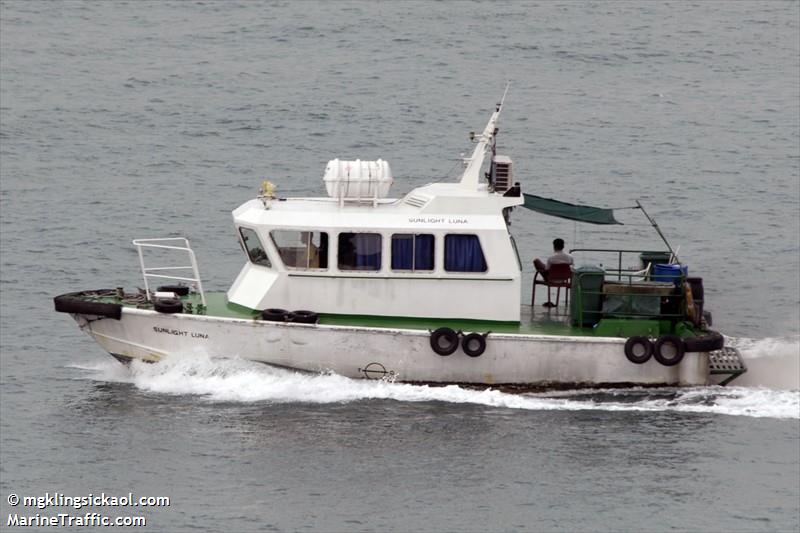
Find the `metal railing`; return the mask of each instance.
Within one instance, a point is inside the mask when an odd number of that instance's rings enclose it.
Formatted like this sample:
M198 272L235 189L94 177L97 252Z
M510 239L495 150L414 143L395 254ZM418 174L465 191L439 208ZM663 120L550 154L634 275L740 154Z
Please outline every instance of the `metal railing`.
M617 255L617 269L606 269L607 274L612 274L616 273L618 280L622 280L624 276L630 275L647 277L652 271L651 264L645 265L644 270L634 269L622 269L622 260L623 254L637 254L637 260L640 254L670 254L674 258L674 253L670 251L658 251L638 250L602 249L582 248L570 249L570 253L583 252L588 252L611 253Z
M132 241L138 252L148 302L150 299L149 278L156 278L180 281L191 283L200 295L202 303L205 307L206 302L195 255L186 238L159 238L155 239L136 239ZM183 266L168 266L146 267L143 252L143 248L179 251L185 252L188 256L191 264ZM170 274L166 272L181 271L185 272L190 270L194 277L189 277ZM184 245L167 244L167 243L182 243Z

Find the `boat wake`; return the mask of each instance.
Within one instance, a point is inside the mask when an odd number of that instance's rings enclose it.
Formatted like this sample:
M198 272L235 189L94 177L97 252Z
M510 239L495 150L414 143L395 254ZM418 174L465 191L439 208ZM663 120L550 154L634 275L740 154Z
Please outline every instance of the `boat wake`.
M767 387L772 389L793 390L800 390L800 336L792 337L779 337L759 339L739 338L727 338L725 343L740 349L749 370L735 381L736 386L761 387Z
M493 390L473 390L452 385L439 387L352 379L332 374L315 375L295 372L237 359L225 360L193 357L189 358L171 358L154 365L134 362L128 368L113 361L73 366L86 372L82 377L95 380L128 383L143 391L175 395L196 395L204 400L216 402L325 403L344 403L368 400L393 400L403 402L442 402L527 410L581 410L706 413L740 416L800 419L800 389L761 383L768 375L757 376L756 384L723 387L595 389L538 393L514 394ZM758 341L735 339L749 365L756 366L759 360L785 359L790 353L797 367L798 339L764 339Z

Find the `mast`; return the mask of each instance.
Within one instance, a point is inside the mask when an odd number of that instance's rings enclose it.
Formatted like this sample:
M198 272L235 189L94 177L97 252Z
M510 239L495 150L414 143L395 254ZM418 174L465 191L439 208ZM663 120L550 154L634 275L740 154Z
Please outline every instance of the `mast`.
M480 182L481 171L487 150L493 145L494 137L498 131L497 126L499 117L510 83L506 85L501 101L497 104L494 112L482 133L477 135L470 133L471 140L478 142L470 157L465 159L466 167L460 181L460 185L464 188L476 191Z

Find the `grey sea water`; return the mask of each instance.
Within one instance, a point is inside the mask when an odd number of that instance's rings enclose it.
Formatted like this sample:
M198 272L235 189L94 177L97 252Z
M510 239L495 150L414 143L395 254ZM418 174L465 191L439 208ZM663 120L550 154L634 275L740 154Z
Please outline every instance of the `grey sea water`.
M10 514L144 516L149 531L796 531L800 530L800 129L800 5L796 2L351 2L3 2L0 11L0 530L49 530L8 525ZM117 364L52 306L52 296L74 290L141 284L131 238L187 235L197 253L206 288L225 290L245 261L235 240L229 211L252 197L265 177L275 182L281 195L323 195L322 172L329 158L388 159L395 174L395 196L427 182L456 178L460 154L470 149L467 132L483 128L508 79L512 82L500 126L500 150L512 156L524 191L575 202L624 208L641 199L695 275L703 276L716 327L743 350L751 371L732 388L572 391L528 395L353 381L334 376L304 376L237 361L180 360L129 369ZM528 292L532 258L546 253L555 234L571 247L653 245L658 239L635 211L621 210L616 233L517 211L512 226L524 257ZM170 497L169 507L34 507L9 504L9 497L102 494Z

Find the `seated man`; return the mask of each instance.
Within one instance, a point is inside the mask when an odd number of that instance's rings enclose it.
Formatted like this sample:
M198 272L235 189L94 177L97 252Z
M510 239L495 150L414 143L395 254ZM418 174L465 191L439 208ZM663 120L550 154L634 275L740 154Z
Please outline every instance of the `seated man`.
M560 238L556 238L553 242L554 253L547 260L546 264L539 259L538 258L534 260L534 265L537 271L547 283L548 280L548 272L553 265L558 264L564 264L573 265L574 261L572 257L567 253L564 252L564 240ZM548 297L548 302L542 304L547 307L554 307L555 305L550 302Z
M553 264L565 264L574 265L573 257L563 251L565 245L564 240L560 238L556 238L553 242L554 254L549 257L546 264L546 268L548 271Z

